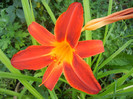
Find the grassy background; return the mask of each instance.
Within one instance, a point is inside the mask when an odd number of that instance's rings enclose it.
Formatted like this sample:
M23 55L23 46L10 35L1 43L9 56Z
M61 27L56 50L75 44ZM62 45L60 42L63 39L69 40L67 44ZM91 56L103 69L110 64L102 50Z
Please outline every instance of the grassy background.
M103 98L130 99L133 97L133 91L128 89L129 90L124 93L119 93L118 90L122 90L122 89L127 87L133 85L133 75L129 75L126 79L122 86L117 87L117 83L118 79L123 77L126 73L127 75L133 67L133 43L130 43L128 47L127 47L118 55L109 62L103 68L98 71L99 76L97 77L102 87L102 88L106 90L110 85L114 83L115 84L114 91L107 94L101 95L105 91L103 90L99 95L95 96L91 96L89 95L83 96L76 90L72 88L66 83L60 80L58 82L56 86L55 85L55 90L56 94L59 99L69 99L73 98L77 99L78 97L83 98L88 98L88 99L101 97L103 99ZM32 43L31 38L27 30L27 26L24 15L21 2L20 0L2 0L2 2L0 2L0 48L7 56L10 60L12 56L17 52L24 49L28 46L33 44ZM127 42L132 39L133 39L133 19L129 19L129 20L120 21L109 25L109 33L107 42L106 40L105 48L105 52L104 52L100 61L99 65L101 64L116 51L121 47ZM0 64L0 89L0 99L11 99L16 96L12 94L10 95L3 90L2 89L13 91L20 93L25 97L30 98L28 99L33 99L35 98L30 92L26 90L22 84L16 79L6 77L2 77L2 72L4 72L8 73L9 71L1 61ZM45 27L50 31L53 33L54 28L54 24L49 15L47 11L40 0L32 0L32 5L35 17L36 22L37 22ZM92 19L103 17L107 15L108 11L109 1L107 0L90 0L90 7L91 15ZM67 9L70 4L76 1L79 2L84 3L80 0L46 0L47 3L51 9L57 19L59 15ZM113 0L112 11L112 13L118 11L128 8L133 7L133 1L131 0ZM35 89L44 97L47 99L52 97L50 93L44 86L39 87L37 86L41 83L40 81L30 82ZM46 68L44 68L40 74L40 70L36 71L29 70L25 70L21 71L24 75L32 76L36 75L36 77L38 77L42 78L43 73L45 72ZM103 27L92 32L92 38L95 39L99 39L103 40L104 35L105 31L105 27ZM115 73L110 73L110 74L103 77L102 77L104 73L109 72L109 71L113 71ZM80 40L85 40L85 33L82 33ZM97 59L96 61L94 61L92 65L92 69L94 69L96 64ZM63 75L60 77L64 79L64 76ZM95 56L91 58L95 60ZM116 73L115 70L119 70Z

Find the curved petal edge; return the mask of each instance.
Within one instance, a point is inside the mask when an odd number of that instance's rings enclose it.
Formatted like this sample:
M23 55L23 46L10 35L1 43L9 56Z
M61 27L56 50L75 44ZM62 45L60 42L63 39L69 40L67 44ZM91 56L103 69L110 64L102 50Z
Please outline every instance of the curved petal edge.
M11 63L13 66L14 67L21 70L25 69L36 70L40 69L46 66L54 60L51 59L51 55L50 57L49 52L54 48L51 46L29 46L27 49L20 51L13 56L11 60Z
M64 73L65 77L71 86L79 90L80 90L89 94L95 94L99 93L100 89L101 91L101 87L100 85L94 76L91 70L91 69L88 64L86 64L84 60L80 58L81 57L75 54L74 55L73 63L72 64L66 63L64 63Z
M79 41L75 49L76 49L76 53L81 57L84 58L93 56L100 53L104 52L104 46L102 41L100 40L87 40L85 41Z
M42 45L47 45L48 46L52 44L52 42L55 42L55 36L51 33L45 28L39 24L35 22L33 22L29 25L28 29L29 33Z

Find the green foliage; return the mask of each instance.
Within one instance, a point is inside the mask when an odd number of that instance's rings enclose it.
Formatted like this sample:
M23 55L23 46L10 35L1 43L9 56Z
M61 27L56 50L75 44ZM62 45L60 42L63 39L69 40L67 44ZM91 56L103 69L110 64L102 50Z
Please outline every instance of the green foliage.
M98 70L96 76L100 83L102 87L102 91L97 95L88 95L71 87L65 79L63 75L61 77L55 87L53 91L49 91L45 86L37 87L41 82L42 77L47 68L40 70L36 71L22 70L23 75L14 70L10 63L8 59L5 58L2 62L4 65L0 63L0 98L11 98L15 95L20 98L26 97L30 99L34 99L36 97L44 97L47 99L56 99L57 97L60 99L76 99L78 98L85 99L131 99L133 96L133 79L132 81L133 76L132 71L133 73L133 43L129 40L133 39L133 27L132 23L133 19L128 20L120 21L114 24L109 25L108 30L109 35L107 35L107 39L105 43L105 52L103 53L98 65ZM2 49L6 55L10 58L17 52L24 49L31 44L31 39L27 30L24 13L22 7L21 0L3 0L0 3L0 49ZM54 23L49 13L48 9L51 9L56 19L67 9L70 4L77 1L83 4L81 0L44 0L47 4L48 10L43 4L40 0L31 0L32 5L33 9L30 7L29 9L34 12L35 17L36 21L45 27L51 32L54 33ZM90 10L92 19L103 17L107 15L109 1L101 0L90 0ZM132 7L133 3L132 0L113 0L112 13L118 11L122 10L126 8ZM105 27L92 31L92 39L98 39L103 40L105 31ZM21 88L18 92L13 93L19 81L23 83L18 86ZM94 69L97 61L97 55L91 59L95 59L92 65ZM84 40L86 35L85 33L82 33L80 40ZM7 67L11 72L12 73L8 73ZM0 59L3 59L3 56L0 56ZM123 45L128 43L129 46ZM31 18L29 13L28 18ZM27 80L31 81L28 84ZM123 50L119 50L120 47ZM13 94L7 94L11 92ZM18 73L17 75L13 73ZM23 88L23 85L26 86Z
M115 68L113 69L120 68L123 69L121 68L125 69L129 69L130 70L132 68L133 64L133 56L125 53L122 53L120 54L111 61L108 63L110 69L111 68Z
M13 23L9 21L10 19L9 15L7 14L6 13L4 8L2 11L1 9L0 18L0 27L1 25L0 32L0 48L8 54L8 58L9 57L11 58L13 54L14 54L19 50L23 48L21 47L24 47L28 44L24 43L30 40L26 39L28 38L29 34L24 32L23 33L22 26L19 22L15 22Z
M19 20L23 23L25 22L24 15L22 8L22 4L21 4L20 0L19 1L17 0L13 0L13 4L9 6L6 8L6 11L8 15L9 17L10 15L9 19L11 20L8 20L12 23L15 21L16 17L20 19Z
M25 28L26 30L25 25L21 24L25 22L24 15L22 9L21 2L19 2L16 0L14 0L13 5L7 5L11 3L11 2L12 1L6 0L6 6L5 3L4 2L0 3L0 4L4 5L0 7L2 7L2 9L0 9L0 49L2 49L6 55L10 58L16 53L20 50L24 49L27 46L31 44L30 38L29 37L29 33L28 33L25 31L24 33ZM17 83L16 80L3 78L1 79L0 77L0 87L6 89L14 90L16 83ZM3 71L8 71L6 67L2 64L0 62L0 70ZM3 94L3 98L6 97L6 94ZM4 8L5 5L7 8ZM1 99L2 97L2 96L0 97Z

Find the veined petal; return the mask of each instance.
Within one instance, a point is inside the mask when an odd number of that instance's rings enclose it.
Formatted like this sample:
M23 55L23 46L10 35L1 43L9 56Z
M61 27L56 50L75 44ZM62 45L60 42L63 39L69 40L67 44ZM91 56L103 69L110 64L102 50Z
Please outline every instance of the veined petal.
M133 8L128 8L130 9L127 9L117 12L114 13L105 17L94 19L90 21L87 23L86 24L82 29L82 31L87 30L95 30L108 24L121 20L133 18Z
M100 85L95 78L91 70L91 69L88 64L86 64L84 60L81 59L78 55L74 54L73 62L72 64L66 63L64 63L64 74L67 80L71 86L77 89L87 93L90 94L96 94L101 90L101 86Z
M51 46L32 46L28 47L28 48L17 53L12 57L11 62L11 63L13 66L14 67L21 70L25 69L36 70L40 69L46 66L54 60L51 59L51 55L50 57L49 52L54 48Z
M85 41L81 41L79 42L78 43L75 49L77 50L75 50L78 55L83 58L89 57L100 53L104 52L104 48L103 43L101 40L89 40Z
M51 43L55 41L55 36L42 26L39 24L35 22L31 22L33 23L30 25L29 24L28 30L31 35L41 44L44 45L49 45L47 46L51 45Z
M75 2L76 3L72 3L67 10L67 11L62 14L58 19L55 26L55 33L57 41L61 42L61 41L65 40L70 44L72 48L76 46L74 45L76 45L78 41L80 36L83 23L83 9L81 3Z
M62 64L59 64L59 65L56 63L51 63L53 64L49 65L43 77L42 84L44 84L48 89L52 90L57 82L62 73L63 69L63 68Z

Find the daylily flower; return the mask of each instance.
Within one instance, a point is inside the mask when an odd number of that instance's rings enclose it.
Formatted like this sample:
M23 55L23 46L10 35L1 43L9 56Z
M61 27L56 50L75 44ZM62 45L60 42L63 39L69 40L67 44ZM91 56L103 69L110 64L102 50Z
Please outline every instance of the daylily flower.
M54 31L55 35L51 33L46 29L37 23L36 22L32 22L32 23L28 28L29 33L42 45L36 45L30 46L26 49L19 52L15 54L11 60L11 64L16 68L21 70L26 69L33 70L37 70L45 67L49 65L43 77L42 84L44 84L48 89L52 90L57 82L62 73L63 72L66 79L71 86L77 89L87 93L90 94L96 94L101 90L101 86L95 78L90 67L83 59L84 58L88 57L104 52L104 49L103 44L101 40L96 40L78 41L80 37L81 31L83 24L83 9L81 3L76 2L71 4L67 10L67 11L62 14L61 14L56 23Z

